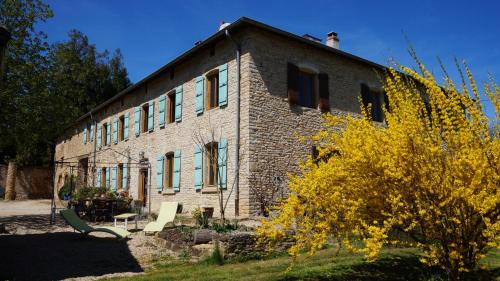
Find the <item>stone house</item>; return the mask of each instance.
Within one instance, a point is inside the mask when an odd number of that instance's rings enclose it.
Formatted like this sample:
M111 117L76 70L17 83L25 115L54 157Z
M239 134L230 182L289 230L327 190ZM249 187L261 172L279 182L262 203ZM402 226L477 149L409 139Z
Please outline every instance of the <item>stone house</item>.
M378 71L383 70L382 66L339 50L337 34L331 32L327 36L325 45L311 35L298 36L247 18L241 18L234 23L221 25L219 31L156 71L79 118L58 140L55 152L56 169L55 184L59 189L70 174L74 174L83 185L107 186L114 191L126 191L154 212L162 201L179 201L183 206L183 211L188 212L197 207L213 207L217 216L219 205L217 183L224 188L223 199L228 217L249 217L259 213L263 193L271 193L280 197L286 188L286 173L295 169L296 160L302 159L314 152L311 146L298 140L296 134L307 135L320 129L322 112L330 111L334 114L359 113L358 97L362 97L363 103L373 103L373 118L379 122L383 119L381 107L384 101ZM65 163L76 163L77 169L69 169Z

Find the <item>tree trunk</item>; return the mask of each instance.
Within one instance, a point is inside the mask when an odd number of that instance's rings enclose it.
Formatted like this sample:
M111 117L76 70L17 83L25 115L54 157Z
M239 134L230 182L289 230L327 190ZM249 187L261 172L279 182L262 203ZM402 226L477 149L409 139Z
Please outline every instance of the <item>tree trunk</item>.
M7 177L6 182L5 201L15 200L15 183L16 179L17 169L15 162L9 162L8 164Z

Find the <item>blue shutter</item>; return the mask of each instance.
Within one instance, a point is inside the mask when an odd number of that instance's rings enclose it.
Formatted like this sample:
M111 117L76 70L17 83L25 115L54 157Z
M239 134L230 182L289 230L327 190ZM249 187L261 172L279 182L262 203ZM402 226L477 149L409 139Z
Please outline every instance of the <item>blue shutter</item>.
M219 181L219 187L225 189L227 186L227 140L223 138L221 138L221 139L218 146L218 169L219 173L218 177Z
M101 187L101 169L99 169L97 170L96 183L96 187Z
M181 85L176 88L175 105L175 120L176 122L180 122L182 119L182 109L183 91L183 86Z
M114 118L113 129L113 139L115 144L119 143L118 142L118 118L116 117Z
M165 123L165 107L166 99L164 95L161 95L159 99L159 127L164 127Z
M112 167L111 176L111 189L114 193L116 191L117 187L116 182L117 184L117 167L115 166L116 167Z
M122 178L122 187L123 191L127 191L128 183L128 169L127 164L124 163L123 165Z
M204 111L204 77L202 76L200 76L196 78L195 95L196 93L195 100L195 107L196 113L200 114L201 113Z
M97 139L97 146L100 148L102 144L102 125L100 124L98 124Z
M219 79L218 83L219 91L218 96L219 94L219 101L218 99L219 106L222 106L227 105L228 99L228 67L227 63L219 67Z
M173 169L173 188L176 192L180 191L180 179L181 159L181 151L179 150L175 150L174 154Z
M87 142L87 127L85 127L83 131L83 144L86 144Z
M134 124L135 134L137 138L139 136L141 131L140 127L141 111L141 107L136 107L134 113Z
M129 129L129 113L127 112L124 117L124 121L123 128L124 132L123 133L124 140L126 140L128 139Z
M154 130L154 101L152 101L149 103L148 116L148 131L151 132Z
M157 188L158 192L162 191L163 187L163 179L164 161L164 156L159 156L157 159L157 180L156 178Z
M111 143L111 123L107 123L106 138L106 145L110 145Z
M195 147L194 164L194 170L195 168L194 175L194 182L195 188L196 190L200 190L202 188L203 184L203 152L202 148L198 145Z
M105 169L106 181L105 186L107 189L110 185L110 169L111 168L107 167Z
M90 135L90 142L93 142L94 135L94 131L95 127L94 123L91 124Z

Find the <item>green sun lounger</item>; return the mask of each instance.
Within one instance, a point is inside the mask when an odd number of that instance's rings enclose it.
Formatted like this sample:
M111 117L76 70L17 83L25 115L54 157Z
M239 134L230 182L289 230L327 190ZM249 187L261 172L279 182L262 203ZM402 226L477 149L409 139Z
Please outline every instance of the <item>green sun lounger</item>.
M166 224L174 221L177 211L178 206L178 202L162 202L161 204L160 211L159 213L156 221L148 223L143 230L145 233L158 232L162 231Z
M103 232L108 233L114 235L119 238L125 238L131 234L131 233L126 230L120 228L114 227L105 226L94 228L90 226L78 217L74 210L70 209L62 210L61 209L60 213L67 223L73 227L77 231L85 235L87 235L92 232Z

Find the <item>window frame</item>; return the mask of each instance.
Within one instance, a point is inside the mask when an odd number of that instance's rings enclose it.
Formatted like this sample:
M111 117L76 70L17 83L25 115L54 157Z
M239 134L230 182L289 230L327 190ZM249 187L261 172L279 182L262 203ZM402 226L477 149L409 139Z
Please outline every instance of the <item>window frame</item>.
M163 188L166 189L173 190L173 186L174 166L174 152L169 152L164 155L163 174Z
M205 110L209 110L214 109L219 107L219 69L214 69L206 74L205 77L206 82L205 85ZM212 81L213 78L216 81ZM214 92L211 92L213 88Z
M124 141L124 128L125 116L123 113L122 115L118 117L118 142L123 141Z
M205 152L204 163L204 170L207 171L204 175L204 186L211 187L218 186L219 169L218 162L218 155L219 143L215 141L205 144L204 148Z
M110 145L107 142L107 133L109 129L108 127L109 127L107 122L104 122L102 125L101 141L103 145L104 146Z
M319 102L318 75L319 74L314 71L306 68L300 68L299 66L298 79L298 86L299 84L298 91L297 101L296 105L303 107L309 108L316 109L318 108ZM311 96L312 94L312 106L305 105L305 101L303 105L302 103L301 105L301 97L303 96L301 82L301 77L309 77L311 80L312 86L311 90L312 90Z
M166 122L168 124L174 123L175 121L175 105L176 93L175 89L166 94L166 100L166 111L165 109L167 115Z
M148 125L149 107L149 103L146 103L142 105L141 108L140 133L147 133L148 131Z

